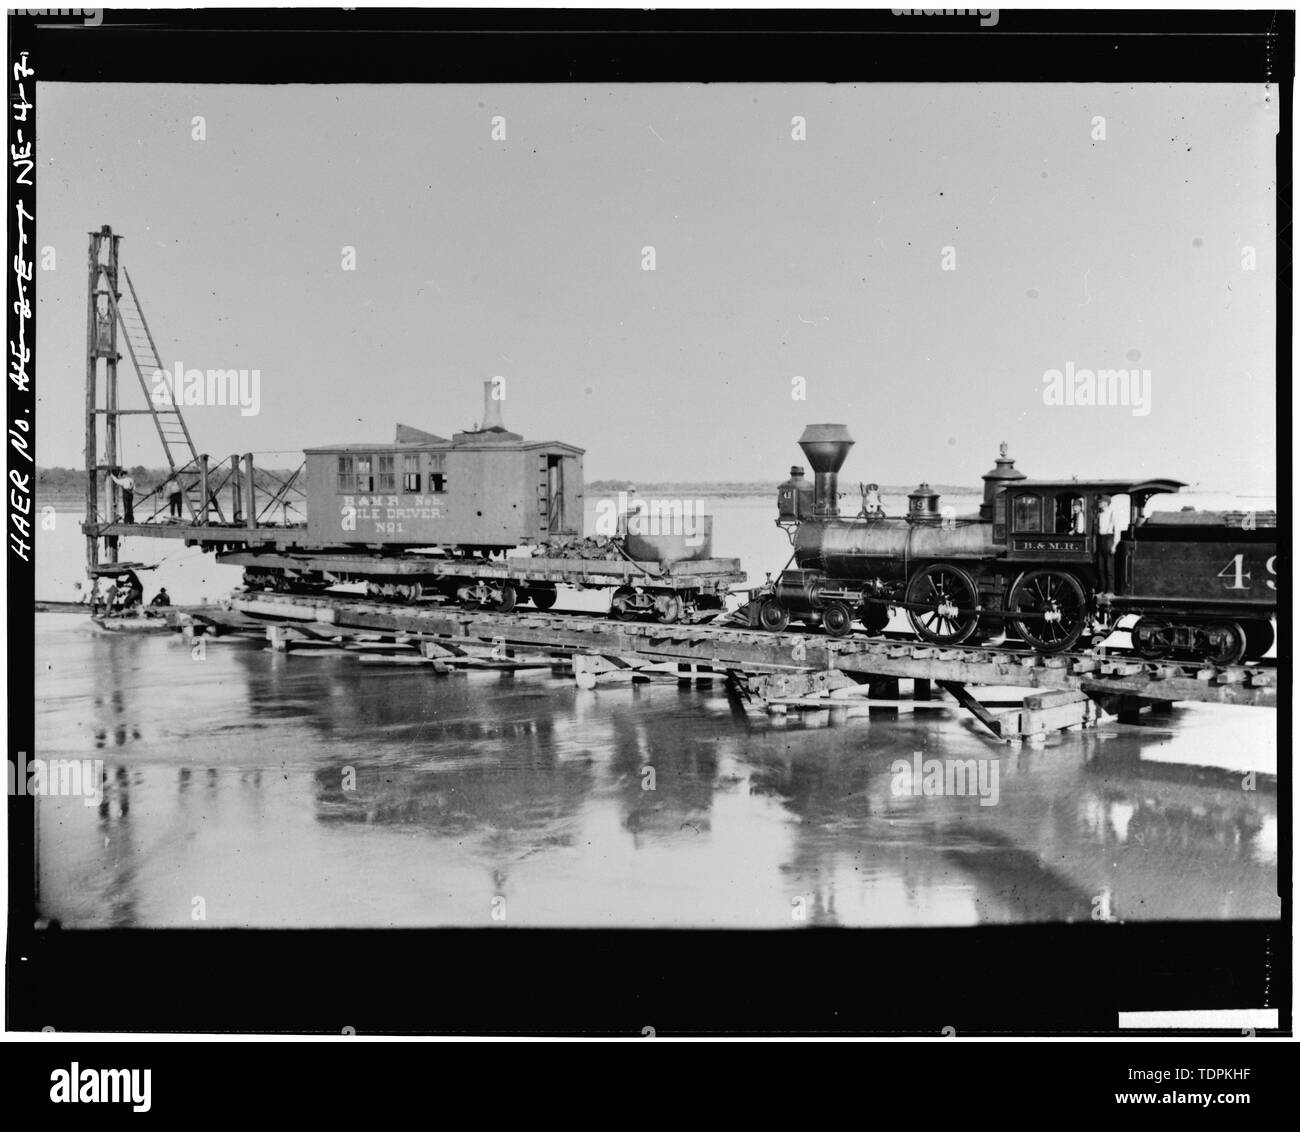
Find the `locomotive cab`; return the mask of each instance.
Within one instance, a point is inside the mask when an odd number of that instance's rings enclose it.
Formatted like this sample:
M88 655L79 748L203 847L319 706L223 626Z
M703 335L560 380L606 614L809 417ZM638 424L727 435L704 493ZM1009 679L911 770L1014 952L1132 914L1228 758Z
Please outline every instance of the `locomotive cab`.
M1141 520L1147 501L1156 494L1175 493L1186 484L1168 479L1138 481L1131 480L1043 481L1025 479L1006 487L994 502L995 541L1005 540L1008 560L1074 564L1081 580L1094 589L1099 584L1098 565L1102 547L1099 522L1103 501L1109 501L1115 545L1114 593L1124 592L1134 528Z

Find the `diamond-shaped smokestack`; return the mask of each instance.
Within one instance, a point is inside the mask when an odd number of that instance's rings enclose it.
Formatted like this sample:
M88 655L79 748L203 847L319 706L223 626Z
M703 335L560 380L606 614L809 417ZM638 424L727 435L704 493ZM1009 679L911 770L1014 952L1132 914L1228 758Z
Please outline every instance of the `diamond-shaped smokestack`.
M837 475L854 443L845 425L840 424L809 424L798 442L815 474L814 510L817 517L838 516L838 492Z

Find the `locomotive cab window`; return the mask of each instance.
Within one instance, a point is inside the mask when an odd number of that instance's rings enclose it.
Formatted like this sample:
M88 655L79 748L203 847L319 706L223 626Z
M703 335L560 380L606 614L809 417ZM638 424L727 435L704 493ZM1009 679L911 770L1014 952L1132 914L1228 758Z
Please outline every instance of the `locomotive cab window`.
M1023 494L1015 497L1013 508L1013 529L1017 532L1040 532L1042 528L1041 500L1037 495Z
M1087 534L1087 514L1084 496L1073 494L1061 494L1054 499L1054 533L1078 535Z

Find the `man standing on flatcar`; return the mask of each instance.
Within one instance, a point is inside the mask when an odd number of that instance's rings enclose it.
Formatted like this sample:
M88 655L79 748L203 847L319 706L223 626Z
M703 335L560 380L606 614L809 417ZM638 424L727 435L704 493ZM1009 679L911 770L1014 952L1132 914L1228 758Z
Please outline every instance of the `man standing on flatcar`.
M1111 507L1111 496L1103 495L1097 499L1097 553L1099 577L1099 593L1114 594L1114 559L1116 543L1115 517Z
M123 468L119 467L109 472L109 478L121 489L123 508L123 518L125 523L134 523L133 507L135 484L133 477ZM114 474L119 471L121 475Z

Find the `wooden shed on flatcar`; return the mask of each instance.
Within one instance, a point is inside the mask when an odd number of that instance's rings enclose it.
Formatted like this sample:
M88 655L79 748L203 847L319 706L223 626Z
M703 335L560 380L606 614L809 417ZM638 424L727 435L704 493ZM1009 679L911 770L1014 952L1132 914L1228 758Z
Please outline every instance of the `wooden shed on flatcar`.
M505 429L490 399L483 428L456 433L449 439L398 424L393 443L346 443L306 448L307 537L320 546L505 548L538 544L559 537L584 533L583 449L561 442L531 442Z

